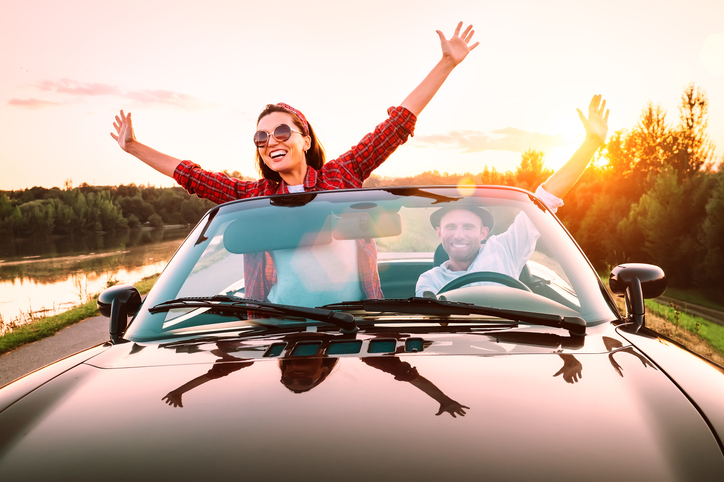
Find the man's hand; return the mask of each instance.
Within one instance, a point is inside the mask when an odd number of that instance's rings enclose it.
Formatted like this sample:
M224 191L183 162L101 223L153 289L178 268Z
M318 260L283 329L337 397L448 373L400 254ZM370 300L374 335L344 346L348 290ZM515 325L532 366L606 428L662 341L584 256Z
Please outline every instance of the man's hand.
M609 111L605 109L606 101L601 99L602 95L594 95L589 105L589 113L587 119L580 109L576 109L586 131L587 139L595 140L600 143L604 143L607 135L608 127L607 123Z
M441 30L436 31L440 38L443 57L450 60L454 67L463 61L469 52L479 45L479 41L472 45L468 45L475 33L470 24L463 32L460 36L460 31L464 22L459 22L452 36L448 41Z

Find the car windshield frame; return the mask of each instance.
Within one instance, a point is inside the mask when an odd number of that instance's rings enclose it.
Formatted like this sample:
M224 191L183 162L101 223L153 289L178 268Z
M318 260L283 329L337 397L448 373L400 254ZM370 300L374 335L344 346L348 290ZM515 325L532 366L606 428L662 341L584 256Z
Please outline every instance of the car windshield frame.
M229 323L228 316L218 326L209 310L194 308L166 310L154 313L148 312L151 307L176 299L190 296L207 297L226 294L244 298L243 263L239 263L249 250L262 249L274 253L297 246L325 244L341 239L348 241L374 239L377 247L378 270L388 270L431 262L432 246L438 241L429 220L430 212L446 206L481 206L493 212L496 224L492 236L505 232L519 212L524 212L540 234L533 257L527 261L550 293L568 309L560 309L559 316L579 316L590 326L616 320L620 316L611 297L583 252L554 214L532 194L521 189L502 186L423 186L394 188L368 188L267 196L229 202L211 209L191 232L170 261L127 330L125 338L134 341L149 341L184 334L178 331L179 323L195 317L199 322L197 332L207 328L218 331L226 323L230 328L256 322L243 316L235 323ZM474 296L482 290L474 286L457 289L440 297L453 301L470 302L465 296ZM191 276L211 267L217 270L216 276L207 276L191 288ZM336 299L306 306L316 307L334 303L353 302L358 299ZM509 289L515 298L511 303L519 303L522 294ZM424 242L416 243L422 236L416 231L424 232ZM409 298L406 291L404 296L388 296L392 298ZM405 252L399 246L411 246ZM234 284L228 279L240 277ZM210 321L201 323L201 315ZM513 306L500 306L509 309L519 309ZM319 323L308 319L307 324ZM540 306L533 300L532 307Z

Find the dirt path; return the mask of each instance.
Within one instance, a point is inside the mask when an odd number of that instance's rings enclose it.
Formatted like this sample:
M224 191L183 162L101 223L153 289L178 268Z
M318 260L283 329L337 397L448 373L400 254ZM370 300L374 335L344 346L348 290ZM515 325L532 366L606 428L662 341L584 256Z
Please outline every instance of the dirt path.
M23 346L6 354L0 355L0 387L14 380L48 364L109 340L109 321L107 317L97 316L70 326L52 336Z

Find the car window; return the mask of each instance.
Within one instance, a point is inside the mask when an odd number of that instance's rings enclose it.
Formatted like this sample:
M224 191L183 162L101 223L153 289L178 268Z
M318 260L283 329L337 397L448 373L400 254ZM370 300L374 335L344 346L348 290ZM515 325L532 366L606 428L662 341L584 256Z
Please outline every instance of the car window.
M580 316L590 324L610 321L615 317L593 269L558 220L528 193L514 189L480 188L471 196L462 196L453 188L429 188L399 194L392 190L318 193L311 199L288 196L284 204L274 197L229 203L211 212L187 238L147 298L146 307L177 298L208 297L221 294L289 305L315 307L370 298L407 298L419 296L420 280L450 265L448 249L458 256L457 250L479 253L469 271L506 272L504 286L498 278L475 279L445 293L445 299L491 306L513 304L530 310ZM441 234L431 221L440 210L486 210L491 229L485 239L469 242L465 235ZM128 333L144 333L148 336L185 325L185 318L194 317L194 324L227 322L204 310L176 309L153 315L141 312ZM457 225L446 223L448 231Z

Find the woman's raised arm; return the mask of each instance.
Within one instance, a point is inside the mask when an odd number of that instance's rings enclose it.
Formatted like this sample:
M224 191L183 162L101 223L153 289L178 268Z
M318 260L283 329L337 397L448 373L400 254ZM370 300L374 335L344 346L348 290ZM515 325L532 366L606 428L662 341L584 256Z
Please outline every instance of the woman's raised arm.
M459 22L452 36L448 41L440 30L436 31L440 38L442 53L442 58L438 63L419 85L408 95L401 105L417 116L418 116L437 92L454 68L463 61L469 52L478 46L479 42L469 45L475 32L470 25L460 34L464 22Z
M173 178L173 173L181 160L158 151L137 141L133 129L131 115L130 111L127 116L122 109L119 114L115 118L114 126L116 133L111 132L111 136L115 139L123 150L133 155L151 167L168 176Z

